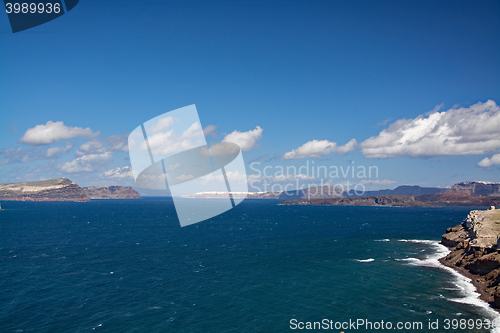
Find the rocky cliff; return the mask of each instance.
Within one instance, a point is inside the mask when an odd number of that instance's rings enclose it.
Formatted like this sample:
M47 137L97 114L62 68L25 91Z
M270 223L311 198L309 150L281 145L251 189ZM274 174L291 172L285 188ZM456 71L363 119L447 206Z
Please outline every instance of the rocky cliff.
M442 193L438 194L431 194L419 196L414 199L428 206L483 206L487 207L492 206L500 206L500 197L494 196L475 195L471 195L466 193Z
M0 184L0 200L5 201L85 201L90 201L90 198L80 186L66 178L55 179L33 182L28 182L5 184Z
M495 196L500 196L500 183L490 182L473 181L464 182L458 183L452 186L447 192L454 193L466 193L470 195Z
M83 187L84 191L89 195L90 199L142 199L141 195L135 190L131 187L115 186L97 186L93 187Z
M280 201L278 205L317 205L340 206L418 206L419 204L412 195L406 196L395 195L391 196L364 197L342 198L336 198L314 199L286 200Z
M477 210L471 211L463 223L448 229L442 237L442 244L450 248L451 252L445 257L439 260L445 265L455 269L464 275L472 279L473 283L481 294L481 298L500 309L500 249L499 245L500 227L500 210L490 209L491 210L481 211Z

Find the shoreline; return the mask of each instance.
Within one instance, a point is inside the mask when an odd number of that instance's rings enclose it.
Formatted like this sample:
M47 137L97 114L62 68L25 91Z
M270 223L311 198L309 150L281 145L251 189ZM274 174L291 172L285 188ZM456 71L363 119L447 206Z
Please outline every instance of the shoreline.
M479 299L485 302L490 310L495 311L500 317L500 249L496 247L499 242L500 228L500 211L492 207L488 210L475 210L471 211L464 222L452 228L448 228L445 234L443 234L440 244L448 248L449 252L447 255L438 259L439 263L448 268L469 279L479 295Z
M437 260L444 266L452 269L459 274L469 279L471 284L475 287L476 291L479 295L478 298L488 304L490 309L496 311L500 316L500 308L496 307L493 297L487 291L487 281L481 281L481 276L471 273L466 269L462 267L458 267L453 265L443 260L447 257L446 256Z
M500 314L497 309L491 307L491 303L488 303L482 296L483 289L477 285L473 276L464 272L460 271L442 263L441 260L450 254L450 249L444 245L438 240L431 240L401 239L400 242L419 243L427 244L433 248L433 254L423 258L410 258L395 260L408 262L408 264L422 267L426 267L443 271L450 275L450 283L454 285L459 295L458 297L446 297L447 301L464 304L476 308L478 313L482 315L483 317L495 322L497 327L500 322ZM499 333L500 331L496 328L490 332Z

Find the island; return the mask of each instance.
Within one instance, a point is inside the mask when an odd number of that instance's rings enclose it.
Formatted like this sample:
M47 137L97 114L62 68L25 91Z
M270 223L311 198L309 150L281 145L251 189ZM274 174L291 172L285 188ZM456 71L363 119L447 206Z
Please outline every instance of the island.
M494 307L500 308L500 246L499 242L500 230L500 210L492 206L489 210L475 210L471 211L463 223L448 229L442 237L441 243L452 250L446 257L439 259L442 264L456 270L463 275L471 279L476 288L481 295L481 299L487 302Z
M406 206L419 206L424 205L419 202L411 195L406 196L402 195L393 195L391 196L358 197L344 198L334 198L312 199L286 200L280 201L277 205L304 205L327 206L397 206L401 207Z
M59 179L54 179L32 182L25 182L5 184L0 184L0 201L69 201L86 202L90 201L90 198L84 190L77 184L66 178L57 178Z
M56 178L58 179L43 180L41 181L0 184L0 201L65 201L88 202L92 199L142 199L141 195L131 187L118 186L114 185L110 186L81 187L77 184L66 178Z
M277 205L311 205L334 206L377 206L410 207L427 207L450 206L496 206L500 205L500 197L491 196L471 195L464 193L441 193L437 194L431 194L415 197L412 195L394 195L382 196L360 197L327 198L319 199L282 200Z
M84 187L83 190L89 195L90 199L142 199L141 195L135 190L131 187L128 187L112 185L113 186L104 186Z

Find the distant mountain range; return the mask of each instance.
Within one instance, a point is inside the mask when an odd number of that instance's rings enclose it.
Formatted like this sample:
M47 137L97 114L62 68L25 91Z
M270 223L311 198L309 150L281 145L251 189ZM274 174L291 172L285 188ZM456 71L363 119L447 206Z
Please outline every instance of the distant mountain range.
M362 196L364 197L369 196L381 196L404 195L411 195L416 196L432 194L442 193L447 191L449 189L445 188L423 187L413 185L415 186L407 185L397 186L395 189L386 189L374 191L367 191L361 195L356 195L355 191L348 192L344 192L343 197Z
M390 189L374 191L368 191L361 195L344 192L342 198L307 198L307 196L302 196L302 198L284 200L279 203L281 205L344 205L367 206L496 206L500 205L500 183L470 181L458 183L449 188L436 188L404 185L391 190Z
M318 199L309 199L287 200L280 201L278 205L306 205L339 206L382 206L405 207L425 207L448 206L500 206L500 197L494 196L470 195L466 193L438 193L436 194L428 194L416 197L412 195L395 195L379 196L330 198Z
M250 192L232 193L233 197L255 199L274 199L289 200L312 199L336 199L345 198L370 197L412 196L424 205L430 205L434 202L438 202L442 205L489 205L492 201L487 197L500 197L500 183L475 181L469 181L456 184L449 188L425 187L405 185L394 188L375 191L368 191L359 196L352 192L342 192L338 189L328 185L284 192ZM82 188L67 178L54 179L34 182L28 182L5 184L0 184L0 200L37 201L88 201L92 199L140 199L141 195L131 187L115 186L99 186ZM226 196L227 192L202 192L182 197L189 198L220 198Z
M403 185L391 190L389 189L374 191L366 191L362 196L377 196L400 195L412 195L416 197L418 196L442 193L466 193L470 195L496 196L500 196L500 183L473 181L468 181L455 184L450 188L424 187L416 186ZM344 192L343 197L356 196L353 192L348 193Z
M405 196L411 195L415 197L445 193L462 193L470 195L493 196L500 196L500 183L473 181L458 183L449 188L425 187L406 185L399 186L394 189L386 189L374 191L367 191L361 194L357 194L353 191L342 191L338 188L327 185L320 187L312 187L298 190L267 192L235 192L232 196L245 197L251 199L278 199L287 200L310 199L342 198L357 197L371 197L400 195ZM185 198L219 198L228 194L225 192L202 192L191 195L182 196Z

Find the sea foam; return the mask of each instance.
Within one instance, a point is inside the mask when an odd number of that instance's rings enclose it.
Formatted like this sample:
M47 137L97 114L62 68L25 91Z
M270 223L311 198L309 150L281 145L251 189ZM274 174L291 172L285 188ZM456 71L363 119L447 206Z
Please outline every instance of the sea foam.
M371 262L375 260L376 259L370 258L368 259L354 259L359 262L365 262L363 263L367 262Z
M439 259L445 256L450 252L448 248L443 245L438 241L424 240L408 240L402 239L398 241L420 244L427 244L432 247L435 251L434 253L426 258L422 259L415 258L395 259L399 261L406 261L410 265L422 266L440 269L449 272L453 277L453 283L460 291L464 297L458 298L448 298L449 301L477 306L484 315L494 322L495 326L490 332L500 333L500 314L494 310L484 301L479 298L480 294L476 292L476 288L472 283L471 279L462 275L453 269L444 265L439 262Z

